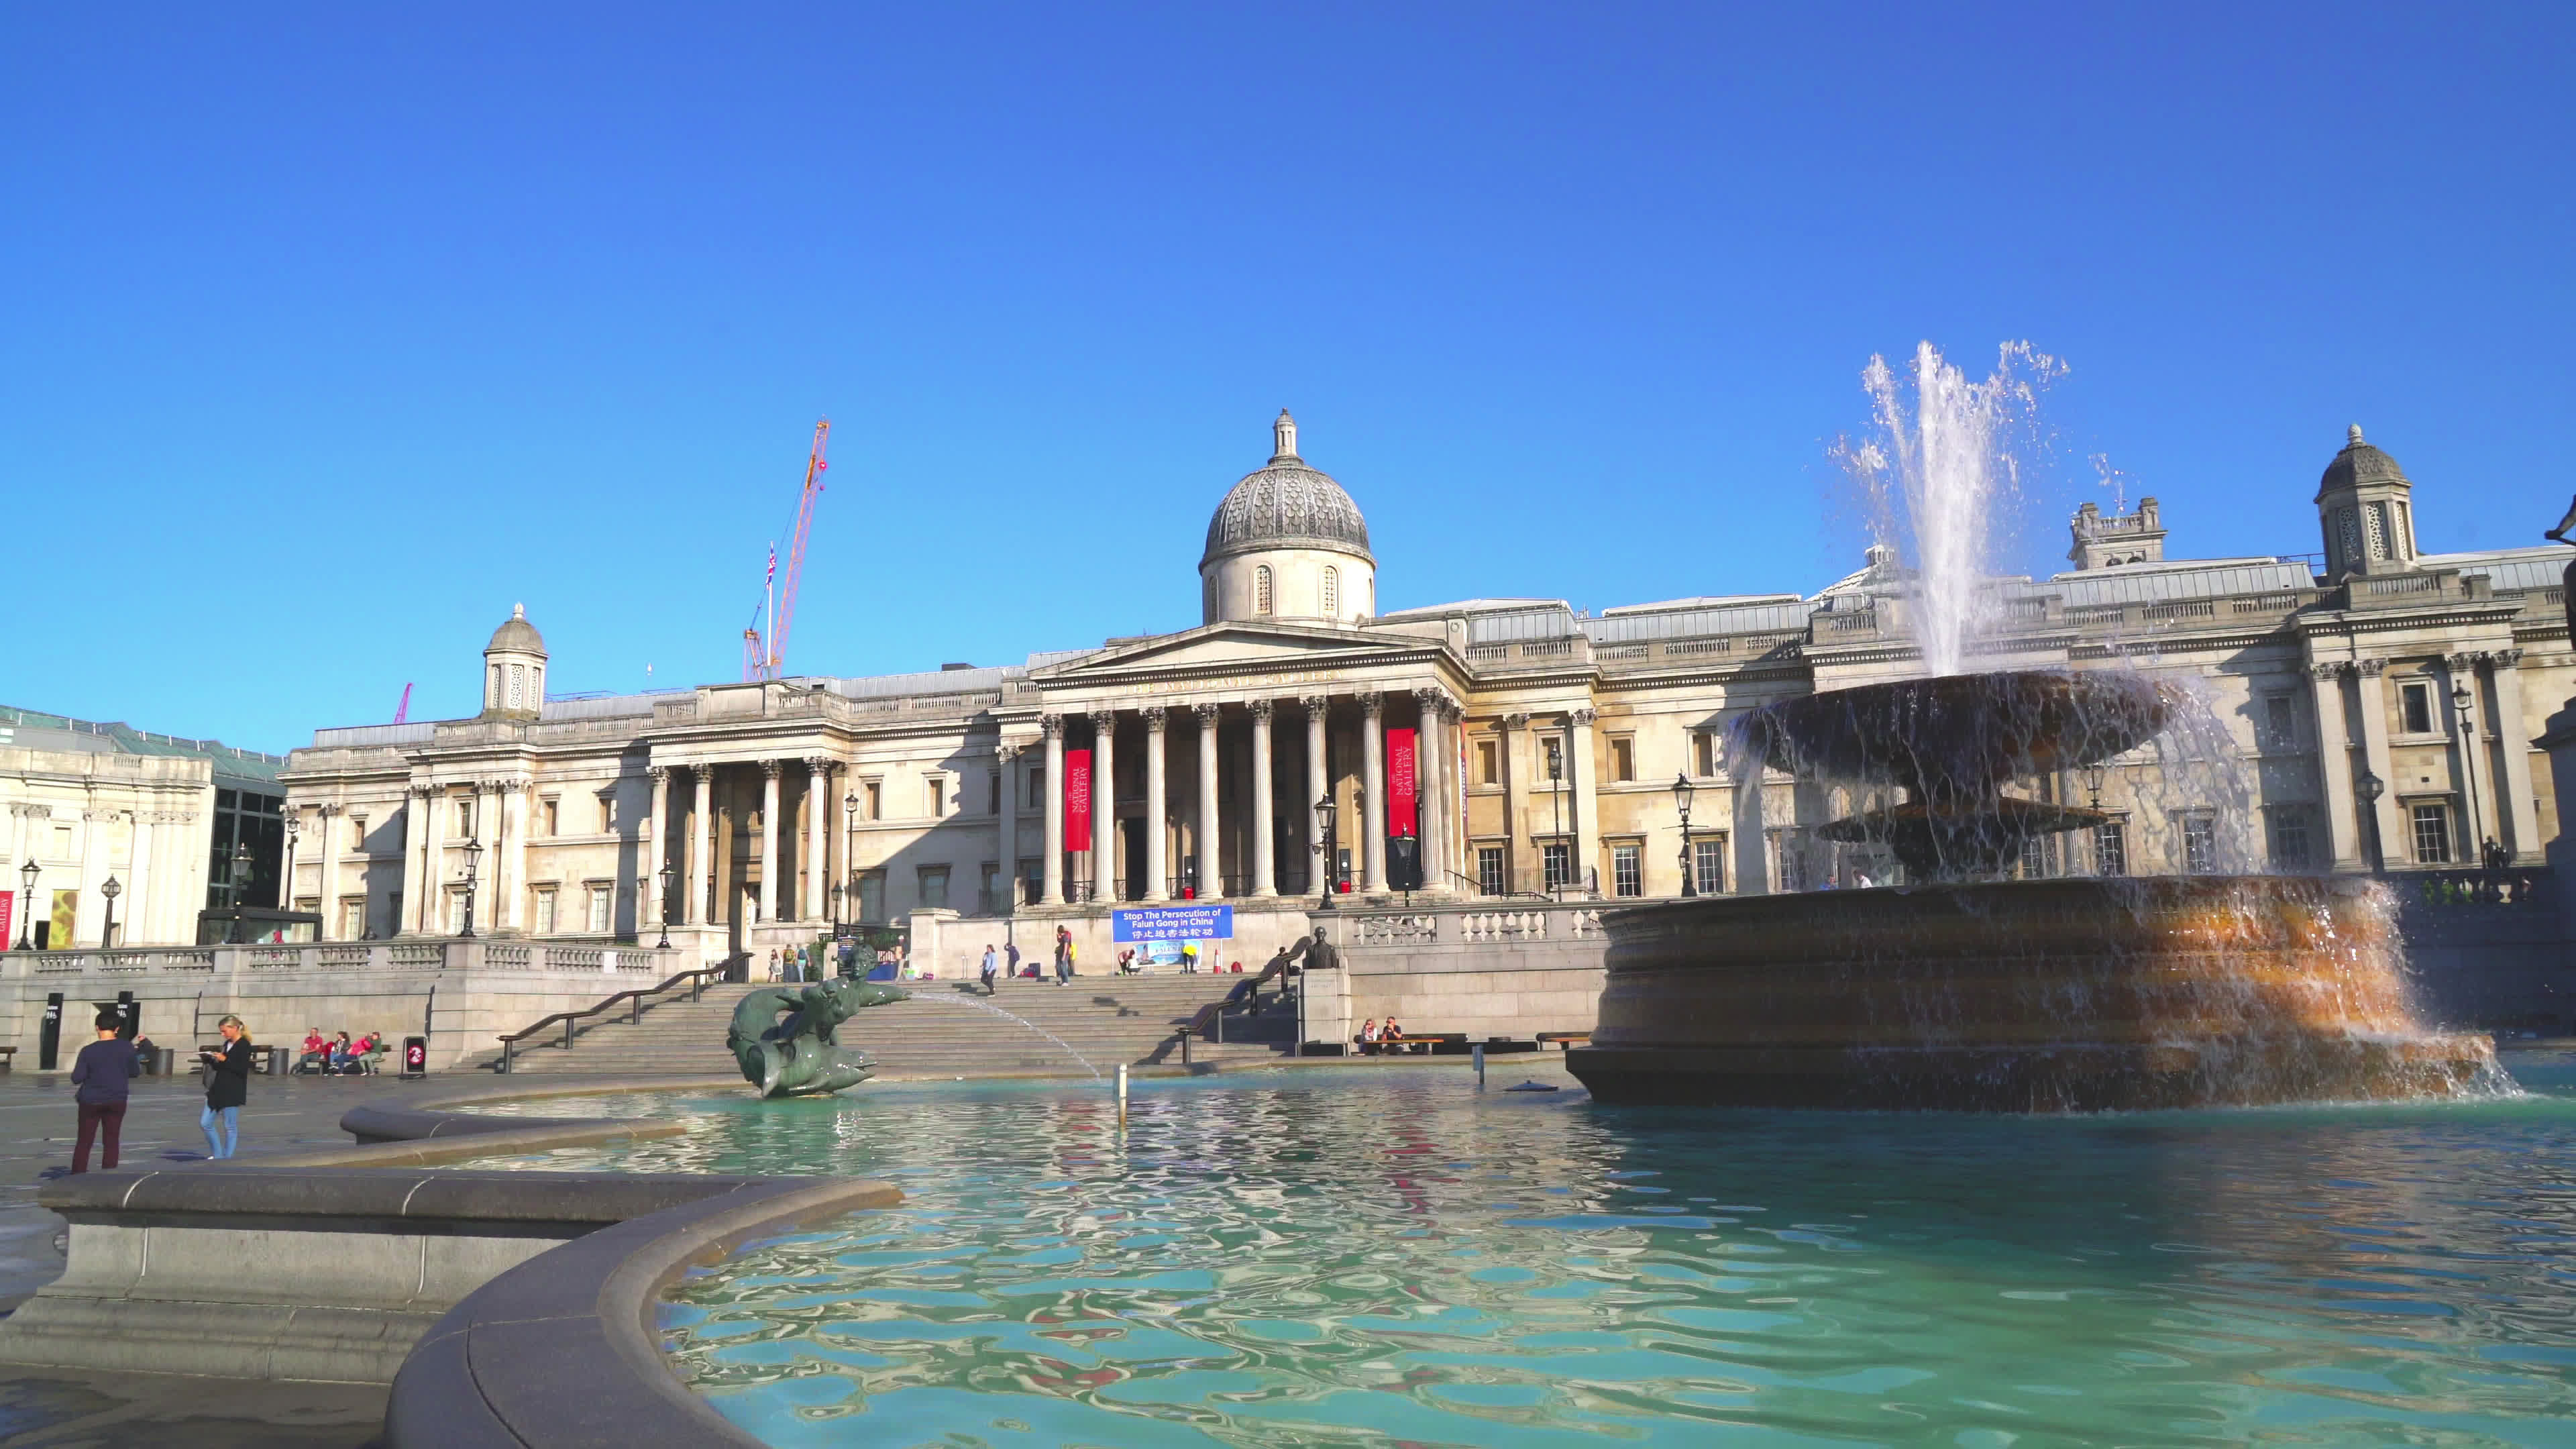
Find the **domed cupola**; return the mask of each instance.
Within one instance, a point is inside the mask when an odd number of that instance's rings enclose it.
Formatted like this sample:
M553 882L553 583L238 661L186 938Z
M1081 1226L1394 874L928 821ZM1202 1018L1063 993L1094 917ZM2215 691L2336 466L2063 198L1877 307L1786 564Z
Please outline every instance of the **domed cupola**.
M496 629L485 650L482 718L532 720L539 718L544 698L544 674L548 656L541 636L534 626L525 620L523 605L514 605L512 616Z
M1285 409L1274 423L1274 454L1267 465L1238 480L1211 516L1201 567L1204 622L1263 617L1351 624L1374 614L1374 561L1363 516L1347 492L1330 476L1307 465L1297 452L1297 424Z
M2413 567L2417 555L2411 517L2411 484L2393 457L2365 441L2360 425L2350 426L2347 444L2324 471L2316 498L2324 540L2328 579L2335 582L2353 575L2402 571Z

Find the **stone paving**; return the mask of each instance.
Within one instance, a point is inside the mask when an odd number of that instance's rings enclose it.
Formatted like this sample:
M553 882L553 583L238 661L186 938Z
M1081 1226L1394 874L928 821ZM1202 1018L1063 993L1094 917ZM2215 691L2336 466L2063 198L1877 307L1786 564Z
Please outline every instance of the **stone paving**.
M379 1433L386 1394L383 1385L239 1384L176 1376L96 1375L0 1366L0 1448L186 1444L196 1449L326 1449L368 1445ZM64 1073L0 1072L0 1286L0 1309L11 1308L62 1271L66 1224L34 1202L45 1178L69 1168L76 1121L72 1087ZM336 1124L349 1105L471 1083L473 1078L433 1077L423 1084L388 1077L253 1077L241 1122L239 1157L352 1143ZM122 1140L123 1168L202 1160L207 1149L197 1121L204 1095L194 1075L135 1080Z

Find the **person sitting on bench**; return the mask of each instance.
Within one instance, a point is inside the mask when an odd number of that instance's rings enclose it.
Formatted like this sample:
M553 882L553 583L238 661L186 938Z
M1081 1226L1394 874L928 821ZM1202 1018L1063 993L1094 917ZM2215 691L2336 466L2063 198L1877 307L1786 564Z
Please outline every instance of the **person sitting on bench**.
M1404 1053L1410 1050L1411 1044L1406 1042L1401 1029L1395 1019L1389 1018L1380 1029L1380 1037L1384 1050L1390 1054Z

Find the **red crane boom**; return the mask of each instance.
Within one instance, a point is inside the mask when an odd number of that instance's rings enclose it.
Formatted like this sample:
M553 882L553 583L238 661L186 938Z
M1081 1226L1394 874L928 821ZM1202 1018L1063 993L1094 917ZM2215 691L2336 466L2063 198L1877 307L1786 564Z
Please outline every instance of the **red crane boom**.
M744 682L781 677L815 500L823 490L822 475L828 467L824 454L830 423L826 418L817 423L803 486L800 492L783 595L776 591L777 553L774 543L769 552L763 604L754 611L755 624L743 630ZM768 637L764 640L761 623L768 626Z

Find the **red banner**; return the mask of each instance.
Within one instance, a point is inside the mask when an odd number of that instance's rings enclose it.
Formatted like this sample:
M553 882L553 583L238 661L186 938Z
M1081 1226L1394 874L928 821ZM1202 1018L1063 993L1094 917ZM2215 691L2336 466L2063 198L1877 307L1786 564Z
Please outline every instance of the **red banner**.
M1390 729L1386 731L1388 798L1387 830L1391 836L1418 835L1417 806L1419 788L1416 749L1417 731L1410 729Z
M1066 749L1063 753L1063 848L1069 851L1089 851L1092 846L1092 752L1087 749Z
M15 892L0 891L0 952L11 948L13 941Z

